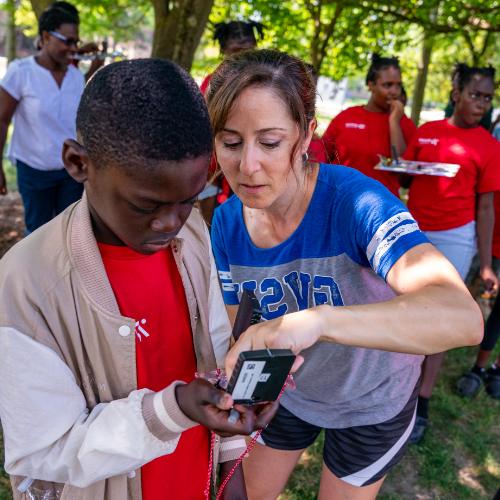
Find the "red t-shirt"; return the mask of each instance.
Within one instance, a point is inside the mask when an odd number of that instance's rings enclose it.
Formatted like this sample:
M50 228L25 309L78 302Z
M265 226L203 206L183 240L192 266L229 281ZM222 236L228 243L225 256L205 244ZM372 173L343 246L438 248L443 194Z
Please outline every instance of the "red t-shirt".
M330 163L328 155L322 139L320 138L315 138L311 140L308 151L309 160L314 162L323 163Z
M422 175L414 176L410 189L408 207L422 229L426 231L439 231L459 227L475 220L476 194L500 190L500 143L480 126L469 129L453 126L446 119L422 124L404 154L405 159L460 164L460 169L454 178Z
M108 277L122 315L136 319L136 367L138 388L147 388L156 392L162 390L175 380L192 381L196 370L196 361L191 330L189 313L182 281L170 248L151 255L140 254L127 247L98 244ZM180 498L203 499L207 477L209 452L209 434L206 428L197 426L182 433L176 449L173 453L159 458L143 466L141 470L143 500L176 500Z
M203 80L200 86L200 90L203 95L205 96L211 79L212 78L212 74L208 74Z
M354 106L343 111L333 119L324 134L323 139L329 158L336 158L335 152L337 152L340 164L356 168L366 175L375 179L382 183L394 194L398 197L399 187L399 182L396 175L389 172L377 170L373 168L379 161L378 154L391 157L391 147L389 121L389 114L368 111L362 106ZM416 130L414 123L403 114L400 124L406 144L408 144Z

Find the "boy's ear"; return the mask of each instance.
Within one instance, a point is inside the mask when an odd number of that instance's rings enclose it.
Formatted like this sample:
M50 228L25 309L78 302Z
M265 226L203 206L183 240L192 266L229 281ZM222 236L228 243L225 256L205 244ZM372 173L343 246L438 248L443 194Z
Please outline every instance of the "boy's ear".
M63 146L62 156L64 165L69 175L75 180L80 183L84 183L88 177L88 170L90 162L90 159L84 147L76 141L72 139L66 139Z

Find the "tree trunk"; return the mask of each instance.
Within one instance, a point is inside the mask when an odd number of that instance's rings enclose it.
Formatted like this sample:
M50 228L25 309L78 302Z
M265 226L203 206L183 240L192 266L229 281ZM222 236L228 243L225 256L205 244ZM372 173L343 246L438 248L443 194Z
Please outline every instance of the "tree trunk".
M151 0L154 8L155 20L155 26L152 51L152 56L169 59L177 63L188 71L191 69L194 56L207 22L214 0Z
M16 58L16 50L17 38L15 18L16 6L16 0L7 0L6 4L7 18L5 52L9 63Z
M38 20L42 12L54 2L54 0L31 0L31 5L37 19Z
M329 2L320 1L315 3L309 1L305 3L310 17L314 24L314 33L310 45L310 56L311 62L318 76L320 75L321 67L326 56L328 47L331 39L332 38L340 16L344 8L341 2L335 3L335 11L328 23L323 23L321 19L322 15L322 7Z
M434 36L428 33L427 32L424 36L421 55L421 60L418 65L418 70L414 88L411 113L411 118L418 127L424 96L429 66L431 59L432 50L434 42Z

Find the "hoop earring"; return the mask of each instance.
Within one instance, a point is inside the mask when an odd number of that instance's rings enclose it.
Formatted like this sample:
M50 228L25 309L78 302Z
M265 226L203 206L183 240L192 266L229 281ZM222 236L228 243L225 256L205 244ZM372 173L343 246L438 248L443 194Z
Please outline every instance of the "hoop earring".
M303 152L302 159L303 163L306 164L308 162L309 158L309 156L307 152L305 152L304 154Z

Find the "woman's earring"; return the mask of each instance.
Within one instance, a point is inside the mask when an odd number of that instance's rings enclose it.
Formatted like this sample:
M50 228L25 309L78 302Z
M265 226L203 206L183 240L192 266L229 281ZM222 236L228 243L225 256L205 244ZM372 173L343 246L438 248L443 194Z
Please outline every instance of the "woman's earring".
M306 164L308 162L309 158L309 156L307 152L305 152L304 154L303 152L302 159L304 164Z

